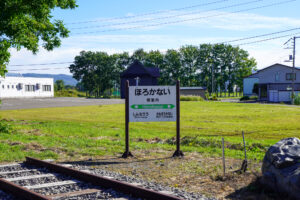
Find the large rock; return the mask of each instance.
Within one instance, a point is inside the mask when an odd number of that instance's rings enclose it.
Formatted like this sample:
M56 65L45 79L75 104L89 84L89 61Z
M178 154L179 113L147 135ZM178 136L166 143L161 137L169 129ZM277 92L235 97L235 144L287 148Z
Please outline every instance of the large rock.
M296 199L300 199L300 140L297 138L287 138L278 142L274 145L269 148L264 158L262 167L263 179L262 179L264 184L276 191L287 194Z

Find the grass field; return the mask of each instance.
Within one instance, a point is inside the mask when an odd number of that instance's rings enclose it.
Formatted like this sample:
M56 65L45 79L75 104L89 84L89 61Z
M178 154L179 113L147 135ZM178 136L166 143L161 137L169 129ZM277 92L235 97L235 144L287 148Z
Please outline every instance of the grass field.
M124 149L124 105L105 105L99 106L70 107L1 111L0 116L15 130L11 133L0 133L0 162L23 160L25 156L34 156L40 158L52 158L62 160L77 160L87 158L98 158L104 155L120 156ZM226 156L243 159L242 132L244 130L249 159L261 160L267 148L282 138L300 136L300 107L296 107L281 105L270 105L212 102L181 102L181 126L182 148L183 152L198 152L208 156L221 156L221 138L225 137L226 149ZM152 122L150 123L130 123L130 147L132 152L139 151L148 151L151 155L151 150L161 149L172 152L175 148L175 122Z

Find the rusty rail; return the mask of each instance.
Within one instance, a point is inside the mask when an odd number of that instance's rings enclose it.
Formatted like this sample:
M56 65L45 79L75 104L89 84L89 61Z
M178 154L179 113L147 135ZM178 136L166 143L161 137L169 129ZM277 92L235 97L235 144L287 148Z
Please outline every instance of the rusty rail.
M10 193L15 196L19 197L20 199L33 200L50 200L52 199L45 196L32 191L5 180L1 178L0 179L0 189L6 192Z
M150 200L181 200L181 198L175 196L162 193L144 188L127 183L95 175L74 169L66 167L60 165L39 160L34 158L26 157L26 163L32 165L46 168L56 172L64 174L85 182L92 183L92 184L106 188L111 188L115 190L138 198L142 198Z

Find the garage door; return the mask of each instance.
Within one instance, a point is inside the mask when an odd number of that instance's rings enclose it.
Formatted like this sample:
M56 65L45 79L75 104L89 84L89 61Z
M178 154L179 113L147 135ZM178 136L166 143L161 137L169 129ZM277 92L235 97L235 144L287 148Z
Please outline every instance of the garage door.
M287 102L291 101L291 92L289 91L279 91L279 102Z
M269 93L269 101L272 102L279 102L279 94L278 90L270 90Z

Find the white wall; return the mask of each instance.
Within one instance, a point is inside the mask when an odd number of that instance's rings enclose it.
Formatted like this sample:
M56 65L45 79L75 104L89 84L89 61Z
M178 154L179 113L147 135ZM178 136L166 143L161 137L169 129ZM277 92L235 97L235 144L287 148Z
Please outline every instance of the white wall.
M259 79L257 78L244 78L243 81L243 95L246 96L251 96L253 94L252 89L253 91L254 84L259 82Z
M54 95L54 91L53 78L41 78L21 77L6 77L4 78L0 78L0 97L1 99L6 98L29 98L48 97L53 97ZM34 85L34 91L26 91L26 85ZM51 91L44 91L43 88L44 85L50 85ZM22 84L22 88L19 87L19 84ZM37 88L37 85L41 86L39 87L41 88Z

